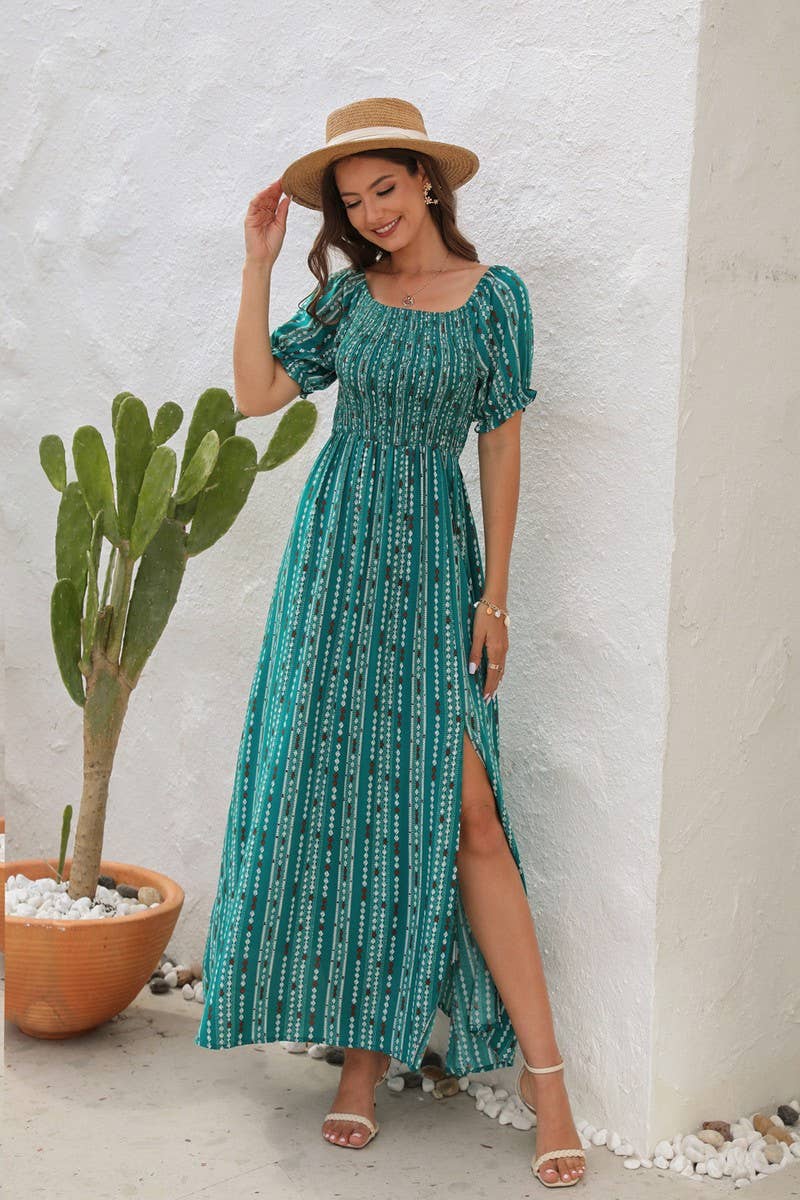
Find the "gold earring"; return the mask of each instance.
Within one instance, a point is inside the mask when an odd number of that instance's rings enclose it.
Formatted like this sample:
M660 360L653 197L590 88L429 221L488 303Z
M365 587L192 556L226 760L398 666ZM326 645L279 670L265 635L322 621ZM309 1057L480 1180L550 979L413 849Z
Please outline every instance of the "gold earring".
M431 185L430 181L427 181L424 188L425 203L430 205L439 203L438 199L432 198L430 193Z

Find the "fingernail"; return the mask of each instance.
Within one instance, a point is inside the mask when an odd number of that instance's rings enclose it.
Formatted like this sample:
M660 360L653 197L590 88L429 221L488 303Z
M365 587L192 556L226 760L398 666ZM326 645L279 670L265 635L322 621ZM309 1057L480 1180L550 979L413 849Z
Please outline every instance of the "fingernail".
M475 673L477 666L475 662L470 661L469 666L469 672L471 675Z

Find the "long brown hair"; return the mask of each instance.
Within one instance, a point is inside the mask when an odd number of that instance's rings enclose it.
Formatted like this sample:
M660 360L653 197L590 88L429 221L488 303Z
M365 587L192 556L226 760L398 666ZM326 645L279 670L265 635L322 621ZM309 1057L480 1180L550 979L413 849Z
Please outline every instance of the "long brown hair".
M323 324L327 324L317 312L317 306L329 279L328 251L337 247L349 260L353 268L368 268L388 253L361 236L352 226L337 187L334 172L336 160L326 168L321 181L322 224L307 258L308 266L319 282L306 308L308 312ZM431 206L431 214L448 249L463 258L477 262L479 257L474 245L461 233L456 224L456 198L437 161L424 153L394 147L383 149L370 149L358 152L358 156L380 157L405 166L410 176L415 174L418 164L422 165L431 183L432 193L439 203Z

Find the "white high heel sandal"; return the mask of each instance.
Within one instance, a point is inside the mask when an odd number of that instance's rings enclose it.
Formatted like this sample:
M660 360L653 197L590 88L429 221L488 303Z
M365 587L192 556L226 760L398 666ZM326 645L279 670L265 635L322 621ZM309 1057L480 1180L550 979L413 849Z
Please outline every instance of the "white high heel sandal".
M323 1121L323 1125L329 1120L341 1120L359 1123L367 1127L369 1135L364 1142L359 1145L348 1140L342 1143L323 1135L324 1140L340 1148L347 1148L357 1150L363 1149L379 1133L380 1125L373 1122L363 1114L333 1111L327 1113ZM374 1097L378 1087L386 1078L391 1066L392 1059L390 1055L387 1067L374 1085Z
M583 1148L572 1148L549 1151L531 1160L531 1168L537 1179L546 1187L566 1187L571 1186L579 1182L581 1175L569 1180L558 1179L554 1181L546 1181L537 1173L541 1164L552 1159L571 1157L582 1157L585 1162L586 1156ZM527 1063L523 1057L523 1065L517 1077L516 1086L517 1095L521 1101L531 1112L536 1113L535 1108L523 1096L520 1089L520 1082L523 1076L523 1069L535 1074L541 1074L555 1072L564 1068L563 1060L554 1066L543 1068L536 1068Z

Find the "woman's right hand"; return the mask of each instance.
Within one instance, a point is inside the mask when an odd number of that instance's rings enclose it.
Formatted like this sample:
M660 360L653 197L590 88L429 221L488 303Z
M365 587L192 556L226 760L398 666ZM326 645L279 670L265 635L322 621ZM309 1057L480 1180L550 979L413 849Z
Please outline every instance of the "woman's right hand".
M253 197L249 204L244 224L246 255L248 259L273 266L280 252L286 231L286 220L290 199L288 195L282 197L281 179L280 178Z

